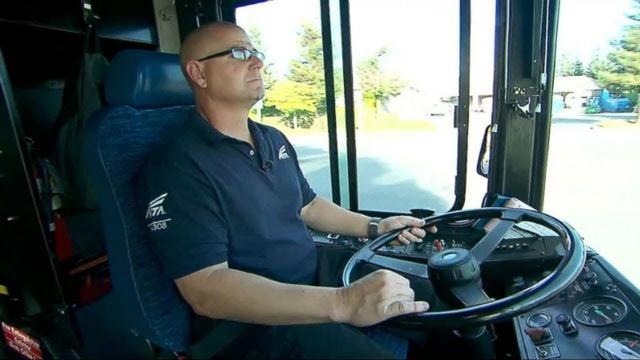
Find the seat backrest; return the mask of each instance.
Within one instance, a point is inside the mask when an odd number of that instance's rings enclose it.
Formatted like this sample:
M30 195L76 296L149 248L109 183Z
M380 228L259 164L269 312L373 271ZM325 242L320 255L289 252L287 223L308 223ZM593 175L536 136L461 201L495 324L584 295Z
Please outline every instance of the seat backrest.
M165 275L149 243L135 195L135 180L137 174L146 161L146 157L182 125L193 107L194 100L190 89L180 69L178 56L148 51L134 50L125 50L114 56L105 81L105 93L108 106L93 114L87 123L86 152L90 178L94 186L104 229L114 294L121 306L119 317L124 318L132 331L165 349L173 351L185 351L190 343L190 324L191 310L178 292L172 279Z

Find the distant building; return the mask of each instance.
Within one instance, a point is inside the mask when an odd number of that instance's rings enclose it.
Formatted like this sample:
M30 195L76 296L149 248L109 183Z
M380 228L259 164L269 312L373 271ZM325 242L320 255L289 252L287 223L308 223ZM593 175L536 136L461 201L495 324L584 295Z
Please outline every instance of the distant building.
M407 88L400 96L392 98L385 106L388 110L404 119L418 119L425 116L444 115L451 112L454 104L458 104L458 95L450 89L446 90L440 89L431 94L412 88ZM557 102L559 112L564 108L583 111L589 99L601 95L602 89L592 78L585 76L566 76L555 78L553 92L555 101L554 102L554 110ZM493 86L489 81L472 83L470 90L470 110L480 112L491 112L493 96Z
M585 107L589 98L600 96L602 89L592 78L585 76L563 76L555 78L554 85L553 94L561 96L565 108L581 109ZM483 87L479 86L475 88L471 87L470 98L471 110L480 111L490 111L492 103L492 89L487 86Z
M553 91L554 95L561 95L566 108L579 109L585 107L589 99L595 97L599 97L602 91L602 87L598 86L594 79L586 76L563 76L555 78Z

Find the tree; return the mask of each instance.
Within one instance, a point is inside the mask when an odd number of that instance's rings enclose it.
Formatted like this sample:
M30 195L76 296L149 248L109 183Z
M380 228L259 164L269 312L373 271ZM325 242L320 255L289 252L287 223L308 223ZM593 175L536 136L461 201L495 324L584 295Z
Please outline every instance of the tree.
M374 55L361 62L358 66L359 85L363 95L364 102L374 108L376 114L378 113L378 109L386 103L391 98L401 94L406 85L401 79L395 76L391 76L383 73L381 69L380 62L381 58L387 53L387 49L384 47L377 51Z
M289 128L302 127L307 128L313 125L315 117L326 112L324 85L324 70L321 31L309 23L304 23L301 30L298 34L299 38L300 51L299 58L291 61L286 79L275 84L266 102L274 106L285 115L282 120Z
M585 74L584 67L581 61L580 60L576 60L573 65L573 76L581 76Z
M580 76L585 74L585 72L583 64L578 58L562 54L556 68L556 76Z
M605 60L599 55L595 55L591 60L587 67L586 72L585 70L585 75L593 79L598 79L599 73L605 70L607 65L606 60Z
M285 80L275 83L268 98L268 102L276 107L284 115L281 121L287 126L291 128L308 128L312 126L316 110L312 96L310 96L313 92L308 89L308 85L301 83L297 83L286 78Z
M635 4L635 12L627 17L633 22L624 28L621 39L612 42L614 50L608 54L606 65L596 73L596 78L599 84L614 93L618 93L637 94L640 90L640 0L634 0ZM640 112L638 112L638 119L640 119Z

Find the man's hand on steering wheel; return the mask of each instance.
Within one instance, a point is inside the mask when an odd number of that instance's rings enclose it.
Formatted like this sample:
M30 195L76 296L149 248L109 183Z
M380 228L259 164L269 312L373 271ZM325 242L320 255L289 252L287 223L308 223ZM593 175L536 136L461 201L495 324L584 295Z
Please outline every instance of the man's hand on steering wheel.
M410 228L401 232L396 239L391 242L391 245L397 246L398 245L407 245L413 242L422 242L427 230L431 233L436 233L438 229L434 226L431 226L425 230L421 228L425 225L424 220L409 216L393 216L381 220L379 224L379 233L380 235L391 231L409 226Z
M394 272L387 270L378 270L338 290L336 309L334 315L334 321L345 323L360 327L370 326L396 316L408 314L426 312L429 308L429 303L422 301L414 301L414 292L410 287L409 280Z

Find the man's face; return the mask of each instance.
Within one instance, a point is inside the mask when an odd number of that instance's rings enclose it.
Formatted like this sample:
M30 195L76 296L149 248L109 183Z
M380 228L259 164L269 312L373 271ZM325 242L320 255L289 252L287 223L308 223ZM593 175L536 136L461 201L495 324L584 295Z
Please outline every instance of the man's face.
M253 55L246 61L238 60L228 54L223 56L216 57L200 62L206 82L205 92L212 98L231 102L246 103L252 105L264 97L264 88L260 72L263 66L262 62ZM247 36L242 30L235 28L225 28L217 32L215 40L210 42L210 46L205 45L209 51L205 52L207 55L222 52L234 48L243 48L251 50L255 50Z

